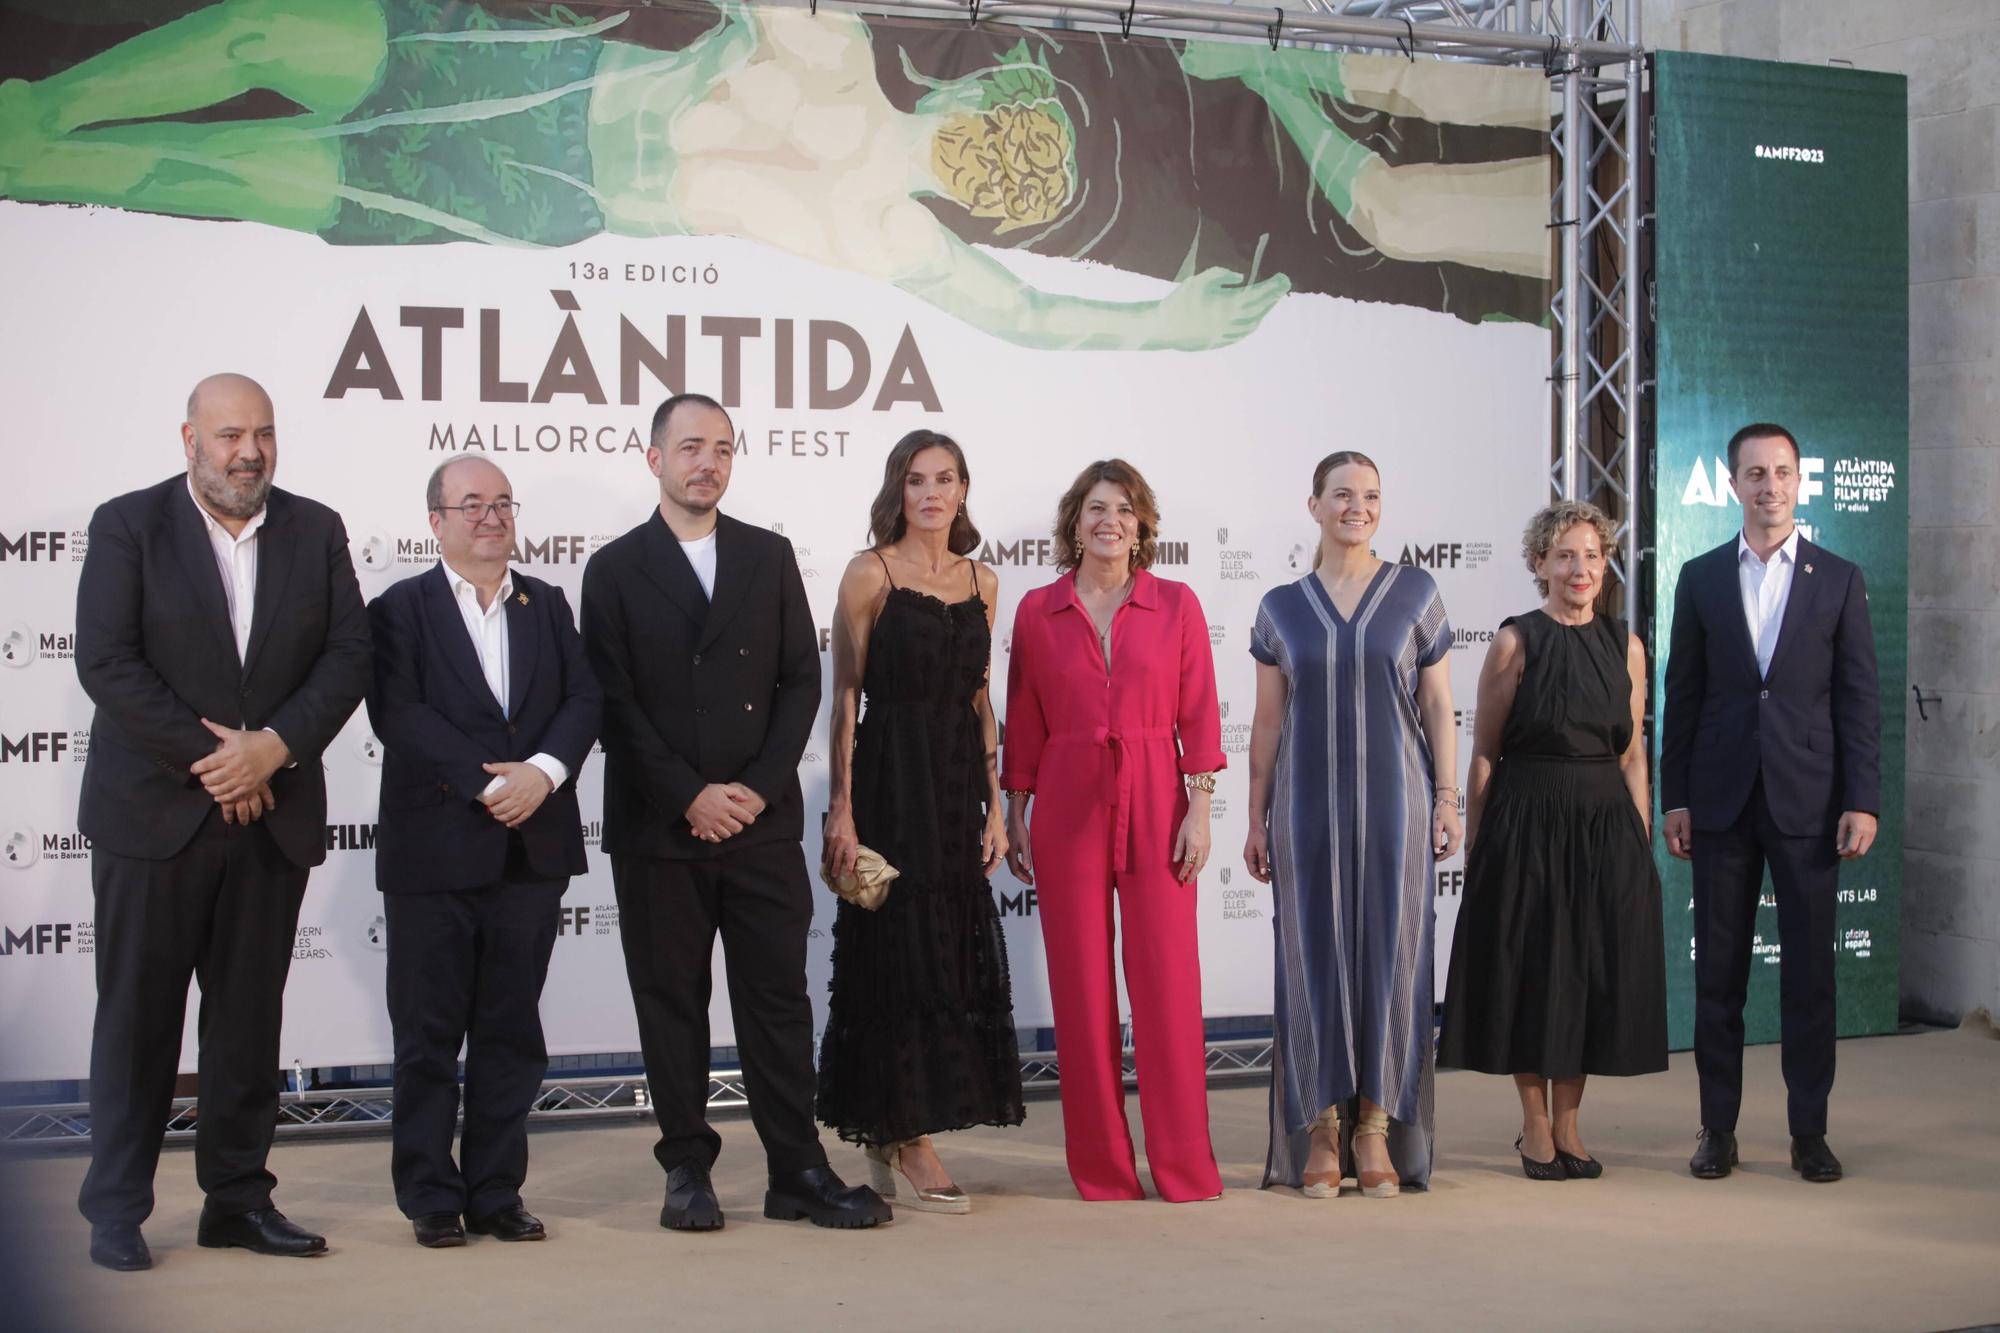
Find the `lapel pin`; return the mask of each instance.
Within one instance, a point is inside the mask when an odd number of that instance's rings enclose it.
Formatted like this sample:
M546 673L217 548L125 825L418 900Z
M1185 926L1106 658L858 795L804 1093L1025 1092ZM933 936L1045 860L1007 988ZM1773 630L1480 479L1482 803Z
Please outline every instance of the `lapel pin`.
M517 594L517 600L520 605L525 606L529 604L529 596L524 592Z
M1813 572L1813 567L1811 563L1806 563L1803 567L1805 573L1810 574ZM525 597L523 597L523 601L525 602Z

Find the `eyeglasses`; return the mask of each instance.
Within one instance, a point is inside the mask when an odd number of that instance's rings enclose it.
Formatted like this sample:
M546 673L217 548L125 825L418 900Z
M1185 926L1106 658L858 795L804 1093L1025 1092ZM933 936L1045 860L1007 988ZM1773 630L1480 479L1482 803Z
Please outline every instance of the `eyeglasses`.
M477 502L471 501L455 506L433 506L432 512L455 512L461 514L468 523L477 524L490 515L504 521L510 520L520 512L522 505L507 498L490 502Z

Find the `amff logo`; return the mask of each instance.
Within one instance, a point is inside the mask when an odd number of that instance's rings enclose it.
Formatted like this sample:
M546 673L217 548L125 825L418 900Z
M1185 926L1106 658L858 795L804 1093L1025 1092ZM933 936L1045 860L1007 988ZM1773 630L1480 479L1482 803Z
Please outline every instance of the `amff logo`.
M13 735L0 735L0 763L26 763L59 762L74 750L80 759L88 746L76 744L76 736L87 734L53 731L36 731Z
M1030 886L1013 895L1002 891L998 893L998 911L1000 916L1013 916L1028 917L1036 914L1038 906L1037 891Z
M1692 466L1681 497L1681 505L1703 505L1719 507L1738 502L1730 486L1730 474L1726 457L1715 456L1708 459L1697 459ZM1799 457L1799 481L1796 504L1802 508L1808 506L1813 498L1824 493L1826 485L1819 479L1825 471L1825 461L1822 457Z
M11 926L0 927L0 956L10 956L18 953L36 955L90 952L87 935L78 929L76 922L43 922L16 929Z
M1402 565L1428 569L1472 569L1483 565L1492 555L1493 543L1438 540L1428 544L1405 544L1397 562Z
M31 530L13 534L0 532L0 561L41 562L54 562L65 552L80 544L73 542L74 534L58 530ZM81 558L81 550L75 550L73 558Z

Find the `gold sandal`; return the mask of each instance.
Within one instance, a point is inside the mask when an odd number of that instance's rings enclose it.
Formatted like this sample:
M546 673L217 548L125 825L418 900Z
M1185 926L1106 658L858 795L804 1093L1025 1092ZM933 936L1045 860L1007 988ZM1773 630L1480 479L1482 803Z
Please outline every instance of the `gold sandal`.
M1357 1163L1357 1180L1365 1198L1391 1198L1400 1194L1400 1178L1393 1168L1384 1173L1361 1169ZM1370 1136L1382 1137L1385 1150L1390 1118L1384 1109L1376 1107L1361 1113L1354 1131L1355 1140Z
M1340 1137L1340 1109L1337 1104L1327 1108L1307 1126L1309 1134L1324 1133L1334 1152L1334 1166L1331 1171L1323 1172L1306 1171L1303 1175L1302 1193L1308 1198L1334 1198L1339 1194L1342 1177L1339 1161Z
M920 1139L881 1145L864 1145L864 1155L869 1163L873 1188L886 1200L895 1200L898 1206L912 1210L956 1215L970 1213L971 1199L955 1182L940 1189L921 1189L902 1175L900 1159L903 1147L926 1140ZM899 1175L902 1179L903 1188L899 1193L898 1184Z

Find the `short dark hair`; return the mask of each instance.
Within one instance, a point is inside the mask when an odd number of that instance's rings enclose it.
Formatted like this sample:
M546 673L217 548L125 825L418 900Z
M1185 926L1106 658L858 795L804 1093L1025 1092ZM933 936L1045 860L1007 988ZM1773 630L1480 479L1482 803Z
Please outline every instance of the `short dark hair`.
M963 450L954 439L941 433L921 428L904 435L891 450L885 462L883 483L870 509L870 541L875 548L887 547L900 540L908 528L902 498L905 478L916 455L929 448L943 448L953 458L961 483L969 487L970 476ZM952 520L946 547L952 554L967 555L979 546L980 534L963 506Z
M689 404L712 409L722 413L728 419L727 410L713 398L699 393L677 393L660 404L652 418L648 441L655 447L659 447L662 435L673 413L678 407Z
M1747 440L1767 438L1783 438L1792 449L1796 466L1800 457L1800 451L1796 439L1787 428L1773 422L1753 422L1737 430L1729 440L1726 450L1729 472L1732 477L1737 473L1741 445Z
M1149 568L1156 558L1160 515L1155 493L1135 466L1119 458L1096 461L1084 468L1060 500L1053 526L1057 569L1065 571L1078 567L1082 561L1077 532L1087 494L1099 483L1111 483L1125 491L1138 521L1138 539L1131 557L1134 569Z

